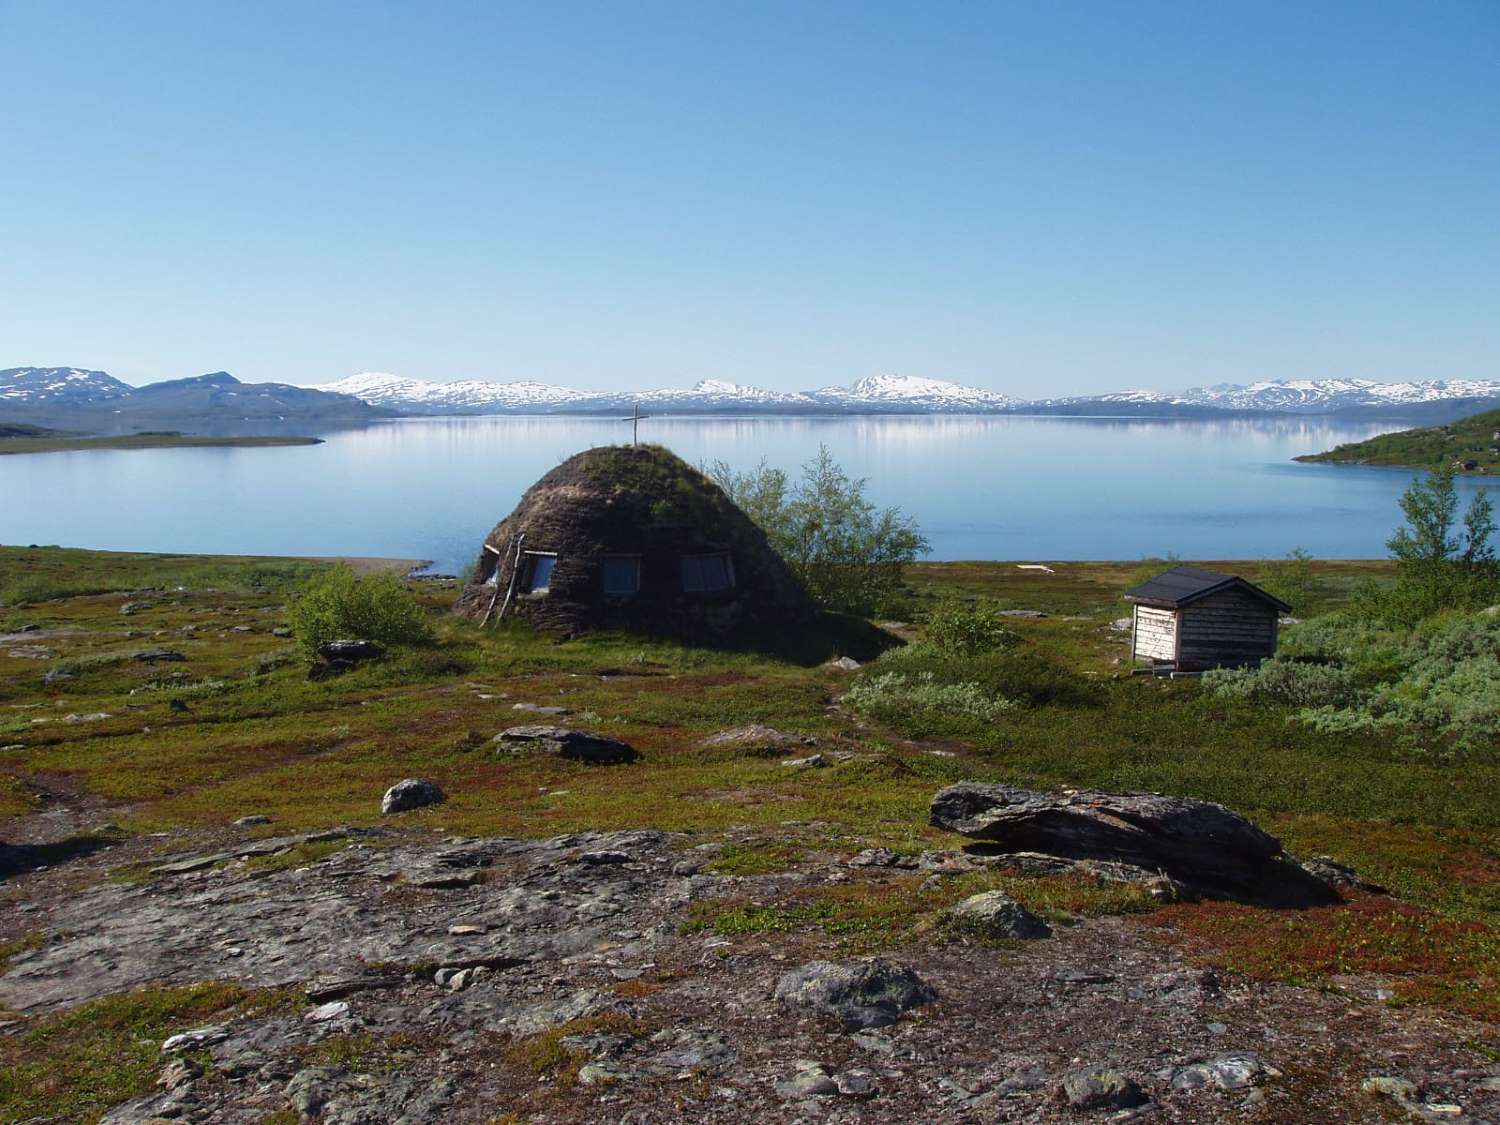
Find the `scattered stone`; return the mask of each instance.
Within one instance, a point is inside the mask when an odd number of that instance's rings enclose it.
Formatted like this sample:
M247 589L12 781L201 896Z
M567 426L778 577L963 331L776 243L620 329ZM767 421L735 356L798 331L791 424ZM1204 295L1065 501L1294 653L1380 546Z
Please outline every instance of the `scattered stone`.
M40 625L35 623L28 623L20 626L14 631L18 634L26 634L40 631Z
M718 732L705 739L702 744L706 748L719 748L726 747L754 753L772 753L794 747L815 745L817 740L813 736L787 734L764 724L751 724L746 726Z
M822 1064L802 1059L796 1066L795 1073L788 1079L776 1085L776 1093L785 1100L793 1100L816 1096L836 1096L839 1092L838 1085L831 1076L827 1067Z
M228 1028L223 1025L209 1025L172 1035L162 1043L160 1049L162 1053L172 1053L178 1051L196 1049L223 1041L228 1037Z
M1005 617L1027 619L1042 619L1048 616L1045 612L1035 610L1017 609L1007 609L999 612L999 615Z
M261 826L270 824L272 822L270 817L262 814L253 814L236 819L233 823L234 827L244 828Z
M775 987L775 998L788 1007L799 1008L835 1018L847 1032L885 1026L895 1023L902 1012L936 1000L937 993L911 970L879 958L866 960L838 962L813 961L783 975Z
M1033 939L1051 936L1051 929L1047 924L1016 901L998 890L976 894L949 908L950 916L981 931L984 935L993 938Z
M132 659L142 663L151 664L162 662L182 662L186 660L186 655L177 650L162 648L141 650L132 654Z
M862 665L850 657L844 656L828 662L827 666L834 669L847 672L851 672L859 669Z
M837 1092L842 1096L858 1100L865 1100L876 1097L879 1090L872 1073L866 1070L860 1069L840 1073L834 1076Z
M529 725L508 728L495 737L495 741L504 751L538 750L588 764L608 764L632 762L640 756L635 749L623 741L594 733L562 727L542 725Z
M85 723L105 720L111 717L110 713L102 712L94 712L90 713L71 713L64 716L62 721L69 723Z
M443 802L446 796L437 785L429 780L414 778L407 778L390 787L383 796L380 812L387 815L411 810Z
M825 768L828 764L824 757L820 752L804 758L786 760L780 763L785 768L794 768L798 769L809 768Z
M1417 1084L1403 1077L1387 1075L1371 1075L1361 1083L1361 1091L1375 1096L1389 1098L1405 1106L1413 1105L1419 1100L1421 1092Z
M913 870L918 868L919 864L917 857L897 854L885 847L876 847L862 850L848 860L849 866L876 867L889 867Z
M467 924L455 924L448 927L447 932L450 936L468 936L481 935L487 933L487 927L483 925Z
M1066 1075L1062 1083L1062 1092L1069 1105L1076 1109L1088 1111L1129 1109L1144 1105L1149 1099L1135 1081L1117 1070L1105 1068L1075 1070Z
M1227 1091L1245 1089L1254 1086L1263 1079L1279 1077L1282 1071L1269 1065L1256 1053L1247 1051L1224 1055L1206 1061L1195 1063L1178 1070L1171 1080L1172 1088L1180 1090L1211 1088Z
M1500 1092L1500 1074L1482 1079L1477 1086L1480 1090L1488 1092Z
M304 1013L304 1019L313 1022L328 1022L346 1017L350 1012L350 1006L346 1001L338 1000L324 1003L313 1008Z
M564 716L573 713L570 709L559 706L540 705L526 702L512 704L512 709L551 717Z
M128 601L121 605L118 611L120 615L128 616L150 607L150 603L133 601Z
M384 648L372 641L355 639L340 639L322 643L316 647L316 654L323 664L326 673L337 673L349 670L360 663L381 658L384 654Z
M49 669L43 676L43 683L48 685L77 679L77 673L64 667Z
M290 638L292 635L292 630L287 627L282 626L271 629L271 636L278 638Z
M1110 627L1114 630L1124 632L1129 632L1133 627L1133 620L1130 616L1112 620Z
M190 1058L176 1058L161 1070L156 1081L157 1086L170 1091L190 1084L203 1074L202 1066Z
M964 782L938 791L931 804L931 824L1009 849L1040 852L1044 855L1122 863L1157 872L1217 896L1288 905L1305 905L1335 900L1332 890L1284 857L1280 842L1231 809L1211 802L1146 793L1116 793L1090 790L1049 793L1005 786Z
M8 657L19 659L26 659L47 660L52 658L53 654L52 650L44 646L38 645L21 645L8 650Z
M1336 890L1349 889L1363 891L1367 893L1382 894L1388 893L1385 887L1363 880L1353 868L1339 862L1328 856L1317 856L1302 862L1302 869L1326 885Z

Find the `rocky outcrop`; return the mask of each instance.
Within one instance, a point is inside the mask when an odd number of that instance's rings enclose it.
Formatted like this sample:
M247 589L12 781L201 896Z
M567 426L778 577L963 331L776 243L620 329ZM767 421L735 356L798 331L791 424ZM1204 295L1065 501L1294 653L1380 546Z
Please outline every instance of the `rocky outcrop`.
M1210 802L1146 793L1117 793L1087 790L1050 793L989 784L959 783L937 792L931 804L931 824L980 840L996 849L1126 864L1170 877L1206 895L1290 905L1333 901L1336 897L1327 885L1285 857L1279 841L1227 807Z

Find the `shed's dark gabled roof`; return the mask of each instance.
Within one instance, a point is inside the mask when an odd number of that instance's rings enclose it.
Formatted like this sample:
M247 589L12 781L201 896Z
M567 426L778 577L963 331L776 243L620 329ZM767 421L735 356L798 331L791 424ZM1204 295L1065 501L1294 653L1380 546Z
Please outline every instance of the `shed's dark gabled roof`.
M1239 588L1288 613L1291 607L1267 592L1238 576L1187 566L1176 566L1125 592L1124 596L1127 600L1179 608L1194 601L1231 588Z

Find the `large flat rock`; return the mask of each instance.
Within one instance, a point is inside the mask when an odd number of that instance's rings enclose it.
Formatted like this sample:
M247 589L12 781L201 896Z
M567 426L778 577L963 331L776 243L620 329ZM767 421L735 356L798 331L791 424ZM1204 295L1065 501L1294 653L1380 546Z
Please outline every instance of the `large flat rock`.
M992 845L996 850L1040 853L1072 859L1123 863L1168 876L1210 895L1292 905L1331 901L1335 897L1327 886L1284 857L1281 842L1226 806L1206 801L1148 793L1085 790L1046 792L999 785L965 782L946 787L933 797L930 823Z

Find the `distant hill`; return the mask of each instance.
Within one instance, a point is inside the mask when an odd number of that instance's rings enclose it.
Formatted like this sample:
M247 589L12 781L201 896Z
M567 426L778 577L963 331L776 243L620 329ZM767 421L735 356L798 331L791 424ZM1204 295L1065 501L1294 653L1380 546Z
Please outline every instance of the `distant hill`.
M1442 425L1410 429L1376 436L1361 442L1344 444L1326 452L1298 457L1297 461L1396 466L1432 469L1452 462L1463 472L1479 475L1500 474L1500 409L1493 409Z
M172 429L217 434L301 431L321 425L363 422L393 416L395 412L346 394L274 383L246 384L223 372L132 387L102 372L71 368L32 368L0 370L0 423L32 425L93 433L113 434Z

